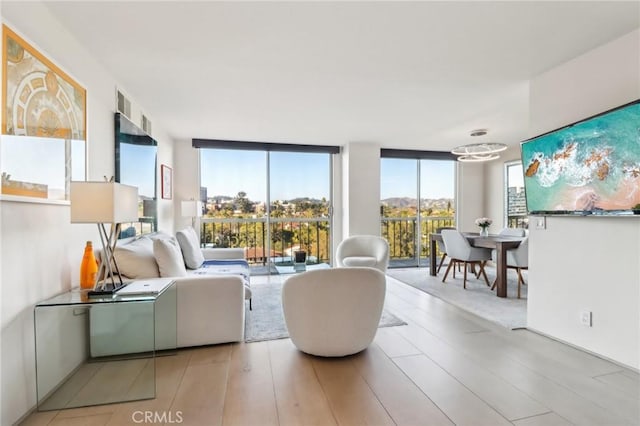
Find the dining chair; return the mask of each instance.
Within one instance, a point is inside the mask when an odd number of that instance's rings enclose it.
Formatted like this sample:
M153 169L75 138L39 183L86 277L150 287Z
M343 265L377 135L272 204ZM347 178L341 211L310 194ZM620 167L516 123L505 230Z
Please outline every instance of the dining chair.
M444 261L447 256L447 254L446 245L442 242L438 242L438 249L442 254L436 273L439 273ZM443 230L454 230L457 228L453 227L440 227L436 228L436 233L441 234Z
M507 268L516 270L518 277L517 299L521 299L521 285L526 285L522 274L522 270L528 270L528 236L526 236L517 248L507 250L506 259ZM492 259L495 264L497 256L496 250L492 250ZM491 289L492 291L496 286L495 281Z
M522 228L512 228L506 227L501 230L497 235L502 236L525 237L525 230Z
M462 233L456 230L443 230L441 233L447 250L447 254L451 259L442 281L445 281L452 266L462 263L464 268L463 288L466 289L467 271L469 265L478 265L479 271L476 276L478 279L481 273L487 285L490 286L484 267L486 261L491 260L491 249L472 247ZM455 268L453 275L455 279Z

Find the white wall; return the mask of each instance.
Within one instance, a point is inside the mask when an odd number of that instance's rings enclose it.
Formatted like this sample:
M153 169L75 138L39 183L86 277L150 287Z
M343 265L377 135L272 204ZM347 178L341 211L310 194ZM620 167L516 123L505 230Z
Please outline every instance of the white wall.
M36 401L33 319L33 307L36 302L79 285L79 267L85 240L99 240L95 226L70 224L68 204L39 204L0 200L0 247L1 341L0 357L1 395L0 424L12 424L32 408ZM42 2L3 2L1 10L3 21L87 89L87 176L89 180L101 180L103 175L114 175L114 123L116 81L55 19ZM158 163L173 166L173 144L163 131L161 123L154 121L154 137L159 141ZM158 207L160 228L171 232L173 228L173 201L161 200ZM153 120L153 106L144 106L149 117Z
M191 226L192 222L191 218L182 216L181 207L182 200L199 200L200 196L199 151L198 149L193 148L190 140L175 141L174 160L175 165L174 172L174 209L175 213L174 220L174 226L177 231L187 226Z
M486 209L485 196L485 173L483 164L464 163L458 162L457 168L456 203L456 225L461 231L470 232L477 232L478 228L475 224L475 219L479 217L490 217Z
M594 217L577 218L549 216L546 230L531 229L528 314L528 327L599 354L637 369L640 365L640 290L640 220L635 217L612 218ZM640 29L621 38L572 60L533 79L531 83L530 117L531 121L530 136L537 135L640 98ZM581 310L593 311L593 328L580 325L579 314Z

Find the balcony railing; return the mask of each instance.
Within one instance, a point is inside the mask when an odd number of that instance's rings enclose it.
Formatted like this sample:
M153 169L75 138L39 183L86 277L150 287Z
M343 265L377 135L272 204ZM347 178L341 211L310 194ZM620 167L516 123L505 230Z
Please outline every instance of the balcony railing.
M271 248L267 252L267 218L214 218L202 217L201 222L201 243L203 247L221 247L244 248L247 261L253 266L268 265L269 259L276 264L291 264L293 253L298 250L307 251L307 263L331 263L330 242L330 221L326 218L274 218L270 219L271 233ZM415 259L417 223L417 217L405 217L401 218L381 218L381 235L389 242L391 266L402 266ZM421 217L421 235L419 241L421 263L425 263L430 255L429 234L441 227L455 227L455 219L451 217Z
M528 216L524 215L513 215L507 217L507 226L510 228L522 228L527 229L528 227Z
M389 241L390 255L390 266L399 266L408 265L408 262L416 260L416 241L419 241L421 265L429 259L430 253L429 234L434 232L441 227L455 227L455 221L454 217L443 217L437 216L421 217L421 234L419 240L416 239L418 217L403 217L381 218L381 236Z
M307 263L330 263L330 223L328 218L270 218L271 241L270 249L267 249L267 218L210 218L202 217L201 222L201 244L205 247L221 247L244 248L247 261L253 265L267 265L270 260L276 264L291 264L293 253L299 250L304 250L307 254Z

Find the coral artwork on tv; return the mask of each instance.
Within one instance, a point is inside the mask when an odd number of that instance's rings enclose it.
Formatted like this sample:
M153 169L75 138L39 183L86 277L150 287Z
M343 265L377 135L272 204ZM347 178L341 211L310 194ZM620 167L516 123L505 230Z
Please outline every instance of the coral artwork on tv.
M632 214L632 208L640 202L640 100L523 142L521 147L528 212L533 214Z

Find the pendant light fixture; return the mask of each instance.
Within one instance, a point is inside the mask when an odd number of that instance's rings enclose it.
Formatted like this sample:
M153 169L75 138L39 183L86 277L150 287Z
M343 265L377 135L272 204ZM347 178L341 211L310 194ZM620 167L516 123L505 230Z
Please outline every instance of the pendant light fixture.
M494 160L500 157L498 153L507 149L507 145L501 143L487 142L480 143L476 143L459 146L451 150L451 153L459 156L457 161L466 162L481 162ZM470 136L473 137L483 136L488 133L488 129L478 129L470 132Z

